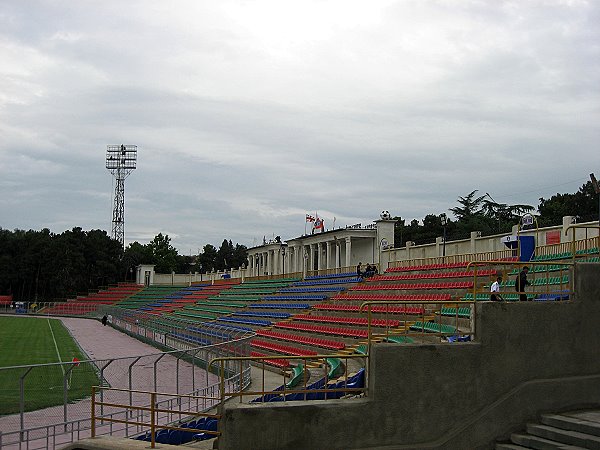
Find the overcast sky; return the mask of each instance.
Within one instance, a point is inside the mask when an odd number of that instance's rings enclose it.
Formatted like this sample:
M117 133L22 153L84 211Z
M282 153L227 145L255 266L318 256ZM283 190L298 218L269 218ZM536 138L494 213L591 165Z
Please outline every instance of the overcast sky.
M489 193L497 202L539 204L538 198L576 190L589 179L589 172L600 173L600 1L348 1L134 1L47 1L3 0L0 4L0 227L7 229L49 229L58 233L73 227L111 230L113 178L105 168L107 144L138 145L138 167L125 182L125 241L145 244L161 231L182 254L195 253L208 242L218 247L224 238L252 247L276 235L288 240L305 232L305 214L318 212L327 227L372 222L383 209L408 220L445 212L473 189Z

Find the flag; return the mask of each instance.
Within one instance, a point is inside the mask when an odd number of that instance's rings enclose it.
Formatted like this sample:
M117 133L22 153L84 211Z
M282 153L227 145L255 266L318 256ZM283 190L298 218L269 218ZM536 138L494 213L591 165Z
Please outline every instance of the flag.
M79 366L79 364L80 360L76 357L73 357L72 362L75 363L75 366Z
M312 216L307 214L306 217L306 222L315 222L315 217Z

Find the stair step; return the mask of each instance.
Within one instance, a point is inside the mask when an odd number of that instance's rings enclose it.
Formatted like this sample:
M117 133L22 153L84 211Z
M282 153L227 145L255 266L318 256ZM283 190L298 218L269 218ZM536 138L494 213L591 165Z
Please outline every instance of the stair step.
M540 437L527 434L517 433L513 433L511 436L511 441L516 444L524 446L528 448L542 450L586 450L582 447L565 444Z
M587 449L596 449L600 450L600 437L575 431L567 430L543 424L527 424L526 428L528 433L537 436L555 441L566 444L580 446Z
M566 430L576 431L596 436L600 436L600 423L593 422L576 417L563 415L548 414L546 415L542 415L541 422L546 425L552 426Z
M495 450L520 450L529 449L529 447L524 447L516 444L510 443L496 443L495 446Z

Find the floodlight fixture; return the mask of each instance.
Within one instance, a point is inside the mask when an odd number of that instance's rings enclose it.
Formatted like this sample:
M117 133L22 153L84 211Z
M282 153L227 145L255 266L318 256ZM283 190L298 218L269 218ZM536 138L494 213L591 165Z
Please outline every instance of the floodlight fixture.
M136 169L137 159L137 145L122 145L107 145L106 158L106 167L111 173L115 180L115 187L113 203L112 224L111 236L118 241L124 246L124 225L125 221L124 216L125 184L125 179Z

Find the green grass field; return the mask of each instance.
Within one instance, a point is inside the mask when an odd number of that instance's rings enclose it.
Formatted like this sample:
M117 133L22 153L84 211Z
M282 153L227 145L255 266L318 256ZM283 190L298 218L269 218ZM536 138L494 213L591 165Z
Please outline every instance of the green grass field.
M20 404L20 378L26 373L26 369L1 369L6 367L24 365L69 362L75 357L81 360L87 359L59 320L54 319L23 317L0 317L0 415L10 414L19 412ZM37 367L30 371L24 379L25 397L25 412L63 403L63 380L67 378L69 402L89 396L91 392L91 386L100 384L95 368L87 363L74 367L69 375L64 375L69 369L68 365L58 365Z

